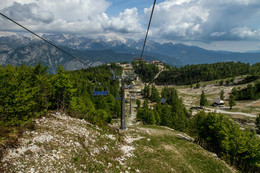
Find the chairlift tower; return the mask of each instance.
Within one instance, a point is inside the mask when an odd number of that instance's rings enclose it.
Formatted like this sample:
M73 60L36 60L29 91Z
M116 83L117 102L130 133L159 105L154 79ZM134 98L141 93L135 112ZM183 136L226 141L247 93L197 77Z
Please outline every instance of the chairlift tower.
M121 79L121 122L120 129L124 130L125 129L126 129L125 111L125 84L126 80L131 80L131 81L135 78L132 76L116 76L113 70L111 70L113 75L112 80Z
M125 82L122 76L121 79L121 122L120 129L124 129L122 130L126 129L125 114L125 91L124 93L125 89Z
M121 87L122 85L121 92L122 90L121 95L121 124L120 129L126 129L125 114L125 91L124 93L125 87L125 80L127 79L134 80L132 79L134 78L130 79L132 78L129 76L115 76L114 71L113 73L113 69L112 71L111 69L113 76L112 80L116 80L116 78L121 78ZM156 0L154 0L152 11L150 17L148 26L144 42L140 58L140 60L142 60L145 46L148 35L149 30L152 18L153 12L154 12L154 8L156 3ZM131 112L131 100L130 102L130 114Z

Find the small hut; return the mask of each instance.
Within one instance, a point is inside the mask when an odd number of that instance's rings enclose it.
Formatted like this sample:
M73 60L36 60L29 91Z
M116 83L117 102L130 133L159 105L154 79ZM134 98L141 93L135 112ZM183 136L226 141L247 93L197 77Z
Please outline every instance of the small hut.
M215 98L213 104L214 105L224 105L225 102L219 98Z

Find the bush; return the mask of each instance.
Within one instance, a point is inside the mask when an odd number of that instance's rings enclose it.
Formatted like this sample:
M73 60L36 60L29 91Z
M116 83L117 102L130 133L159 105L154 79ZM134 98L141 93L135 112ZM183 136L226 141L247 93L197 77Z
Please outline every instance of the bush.
M138 99L136 101L136 102L138 109L141 105L141 101Z
M260 141L256 134L249 129L244 130L246 131L240 130L239 126L233 121L227 117L222 114L200 112L192 119L192 123L191 129L194 129L193 132L197 138L199 144L208 149L216 153L220 157L225 160L232 165L234 165L238 168L244 172L254 172L260 169Z
M140 108L139 110L138 108L137 118L141 119L144 124L155 124L156 122L155 114L154 114L153 110L146 108ZM159 120L158 116L157 119Z

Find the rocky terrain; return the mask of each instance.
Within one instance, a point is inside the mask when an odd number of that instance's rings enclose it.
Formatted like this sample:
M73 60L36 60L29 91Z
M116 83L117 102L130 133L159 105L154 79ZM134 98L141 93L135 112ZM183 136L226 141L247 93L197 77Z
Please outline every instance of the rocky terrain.
M1 161L0 166L3 172L184 172L235 172L227 164L219 159L216 155L205 150L196 144L192 143L193 139L185 134L165 127L132 125L128 126L127 130L122 131L112 130L108 128L103 129L89 123L84 120L77 119L60 112L53 112L48 116L36 119L36 128L32 131L26 131L19 140L19 147L8 150Z

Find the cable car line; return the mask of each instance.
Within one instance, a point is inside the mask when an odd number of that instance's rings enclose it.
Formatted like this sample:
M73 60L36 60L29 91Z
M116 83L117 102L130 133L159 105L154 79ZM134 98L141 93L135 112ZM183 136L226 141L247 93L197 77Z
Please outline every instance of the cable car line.
M86 64L81 60L77 58L71 54L59 47L47 40L40 36L34 32L25 27L2 13L0 13L0 15L1 15L5 18L9 20L22 28L34 35L47 43L59 50L69 56L75 60L76 60L86 66L89 66ZM142 58L148 35L150 27L153 14L156 2L156 0L154 0L154 1L151 14L150 17L147 29L145 38L141 54L140 58Z
M34 32L25 27L12 19L2 13L0 13L0 15L1 15L5 18L11 21L17 25L21 27L32 34L36 36L42 40L46 42L57 49L69 56L75 60L79 62L88 67L88 65L86 64L81 60L77 58L71 54L59 47L47 40L40 36Z
M140 58L144 57L143 56L143 54L144 50L148 35L149 29L150 27L153 14L155 5L156 4L156 0L154 0L154 1L151 14L150 17L147 30L144 42L141 54Z

